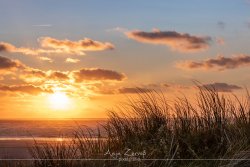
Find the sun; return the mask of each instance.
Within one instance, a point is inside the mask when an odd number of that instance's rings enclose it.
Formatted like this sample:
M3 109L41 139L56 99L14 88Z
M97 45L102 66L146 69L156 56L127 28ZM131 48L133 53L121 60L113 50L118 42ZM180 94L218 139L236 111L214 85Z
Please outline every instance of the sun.
M68 96L63 92L56 92L54 93L50 95L49 95L48 99L50 104L50 107L55 110L65 110L69 109L70 105L70 100Z

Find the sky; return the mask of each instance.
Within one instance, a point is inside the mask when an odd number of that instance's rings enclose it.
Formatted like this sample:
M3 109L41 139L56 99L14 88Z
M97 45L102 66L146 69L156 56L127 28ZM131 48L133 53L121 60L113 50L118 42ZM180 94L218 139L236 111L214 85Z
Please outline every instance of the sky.
M143 92L161 91L170 99L183 93L189 95L197 91L194 85L194 81L198 81L204 86L215 87L218 92L225 93L244 93L244 89L250 86L250 77L249 73L250 61L250 0L212 0L208 1L194 0L185 1L181 0L158 0L154 1L136 0L117 1L81 0L68 1L64 0L57 1L53 0L0 0L0 113L2 119L87 118L102 118L107 116L107 110L123 102L127 96L135 96L139 89Z

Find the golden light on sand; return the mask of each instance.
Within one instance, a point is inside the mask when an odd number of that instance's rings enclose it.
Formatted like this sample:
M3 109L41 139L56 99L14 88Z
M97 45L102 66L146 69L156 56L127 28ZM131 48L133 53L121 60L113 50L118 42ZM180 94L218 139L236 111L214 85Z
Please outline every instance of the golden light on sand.
M49 98L50 107L55 110L65 110L69 109L71 102L69 98L64 92L59 92L59 91L54 93L50 95L49 96L48 100Z

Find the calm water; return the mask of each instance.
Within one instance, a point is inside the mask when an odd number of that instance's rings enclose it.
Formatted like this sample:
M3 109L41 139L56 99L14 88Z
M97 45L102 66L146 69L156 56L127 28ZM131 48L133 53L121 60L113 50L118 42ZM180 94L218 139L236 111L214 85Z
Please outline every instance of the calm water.
M34 143L34 139L40 142L48 142L60 141L63 135L63 140L70 140L71 137L73 137L75 131L80 128L84 130L87 134L86 127L88 127L92 129L96 129L97 127L101 128L101 124L105 123L105 120L89 119L91 120L0 120L0 159L7 158L31 158L29 154L28 148ZM93 131L96 132L94 135L96 135L97 131Z

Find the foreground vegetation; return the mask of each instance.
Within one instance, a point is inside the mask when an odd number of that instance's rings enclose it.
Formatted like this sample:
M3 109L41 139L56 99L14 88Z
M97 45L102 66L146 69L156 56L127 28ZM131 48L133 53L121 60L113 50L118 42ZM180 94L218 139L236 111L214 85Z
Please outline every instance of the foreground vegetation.
M205 167L211 166L235 167L250 166L250 110L249 97L248 92L245 98L240 98L233 95L227 96L217 93L214 89L201 87L197 86L199 91L195 99L196 103L192 103L185 97L176 99L171 106L163 94L155 92L151 93L141 93L138 88L138 98L132 99L128 99L128 103L119 107L114 110L109 111L109 120L97 131L93 131L89 129L87 134L85 129L78 129L75 133L75 138L70 142L62 142L55 144L45 144L41 145L36 143L34 147L30 150L32 155L36 159L41 159L32 162L32 166L38 167L53 166L67 167L80 166L93 167L116 166L155 167L176 166L187 167L200 166ZM19 162L18 166L25 166L25 163ZM4 162L6 166L9 166L8 162Z

